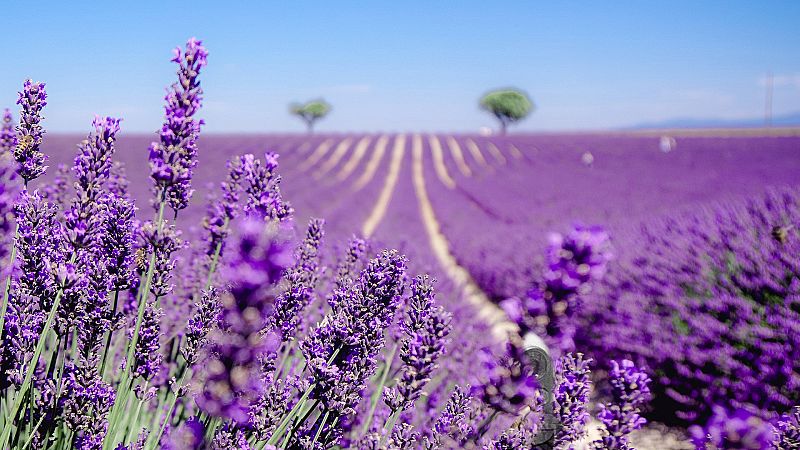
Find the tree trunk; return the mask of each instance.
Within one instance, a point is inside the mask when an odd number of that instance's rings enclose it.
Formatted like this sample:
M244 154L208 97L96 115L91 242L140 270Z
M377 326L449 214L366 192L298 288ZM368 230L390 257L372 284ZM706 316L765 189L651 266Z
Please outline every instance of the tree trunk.
M314 134L313 133L313 129L314 125L313 121L307 121L307 133L310 135Z
M507 125L505 121L501 120L500 121L500 135L505 137L507 129Z

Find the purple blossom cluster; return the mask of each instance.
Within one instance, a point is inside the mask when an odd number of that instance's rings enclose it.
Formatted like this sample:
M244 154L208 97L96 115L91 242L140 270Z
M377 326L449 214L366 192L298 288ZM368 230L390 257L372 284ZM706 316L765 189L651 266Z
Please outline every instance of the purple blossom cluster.
M444 353L451 327L452 316L441 307L434 304L434 289L429 276L419 276L414 279L411 285L411 294L406 307L406 317L402 327L405 336L402 340L400 351L400 358L403 363L401 375L395 386L387 391L385 398L387 405L394 412L401 411L412 408L415 402L422 394L422 390L431 379L432 374L437 367L438 360Z
M571 443L584 438L586 425L589 419L588 405L591 386L591 374L589 366L593 361L580 354L567 354L556 362L557 383L554 396L554 413L558 420L558 425L553 441L555 448L566 447Z
M404 288L406 265L406 260L395 251L384 251L369 263L358 278L333 294L332 310L325 320L312 330L302 345L303 353L315 382L312 398L318 398L325 408L341 416L352 414L368 379L373 375L377 366L377 358L384 345L384 331L391 324Z
M197 164L197 141L203 121L194 117L202 105L202 93L198 77L202 68L206 66L208 53L201 41L192 38L187 41L185 50L175 49L172 61L178 65L178 81L169 88L165 97L165 119L159 134L160 140L151 144L149 151L151 175L160 196L157 201L166 200L176 212L187 207L193 193L191 185L192 172Z
M626 450L630 448L629 434L639 429L646 423L646 419L641 415L641 408L649 401L651 396L649 386L651 381L648 375L628 360L622 360L620 364L613 360L609 376L609 382L611 389L611 398L609 403L600 403L597 417L602 424L601 438L594 442L594 447L599 450Z
M601 227L576 225L567 236L552 233L547 251L547 266L540 281L531 288L525 298L513 298L502 301L501 305L511 320L518 325L522 334L533 333L543 338L555 356L575 350L574 340L578 324L577 319L581 296L589 292L592 281L601 279L606 272L607 264L613 258L608 234Z
M305 311L314 300L314 293L319 276L320 262L320 248L324 234L323 229L324 221L320 219L312 219L309 223L305 237L296 252L296 263L285 275L287 282L286 290L276 298L275 312L272 318L272 326L279 331L283 341L289 341L305 330L303 319L307 317Z
M265 218L271 220L283 220L291 216L293 209L288 202L283 201L279 187L281 180L280 176L276 172L278 165L278 155L273 153L266 153L263 161L256 158L251 154L247 154L240 157L240 162L246 184L244 189L248 197L244 209L245 215Z
M229 418L240 424L248 422L250 405L262 395L264 388L260 371L262 360L271 352L276 351L278 339L273 333L261 334L274 310L276 284L280 281L284 270L291 265L292 259L291 251L277 229L266 227L259 221L246 221L242 226L227 273L227 279L231 286L228 293L222 297L218 328L212 331L206 350L207 355L203 361L204 367L200 381L202 388L197 397L197 402L200 409L212 416Z
M654 417L670 422L703 423L710 417L712 404L724 405L730 409L750 409L768 421L800 402L800 326L799 292L800 284L800 235L796 224L800 223L800 197L794 189L783 189L742 202L723 205L701 213L687 214L646 224L643 229L626 248L632 249L585 301L585 310L579 339L580 345L600 360L627 357L653 370Z
M13 152L14 157L18 164L17 172L26 184L42 175L47 169L46 163L47 158L40 149L44 132L41 122L43 118L41 114L43 108L47 104L46 100L47 96L44 83L26 80L16 102L20 107L20 120L16 130L16 145Z

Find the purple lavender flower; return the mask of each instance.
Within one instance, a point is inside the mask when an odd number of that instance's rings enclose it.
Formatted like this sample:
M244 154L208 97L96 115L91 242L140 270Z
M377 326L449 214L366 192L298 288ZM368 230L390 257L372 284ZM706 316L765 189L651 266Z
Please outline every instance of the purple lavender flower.
M152 280L149 291L156 297L162 297L173 291L172 275L176 264L171 255L184 247L185 243L180 237L180 232L175 229L174 225L160 227L149 221L141 226L140 233L144 245L139 249L140 254L151 254L155 256ZM138 269L140 276L148 272L149 261L141 261Z
M245 168L241 158L236 158L228 162L228 175L227 180L220 183L221 199L212 198L209 202L206 215L201 223L208 233L208 244L206 252L208 258L212 258L216 253L220 257L224 251L223 244L230 232L231 221L238 215L242 180L245 175Z
M390 450L411 450L415 448L415 445L419 438L419 433L415 432L413 425L406 423L398 423L391 432L390 438L388 444Z
M218 430L216 432L210 446L211 450L255 450L249 443L245 432L240 428L233 426L229 423L226 423Z
M266 388L264 392L261 396L252 406L249 413L250 417L249 424L252 428L258 440L265 441L269 439L278 426L287 411L291 409L292 403L295 399L294 394L300 384L300 380L294 376L287 379L275 378L273 374L269 372L264 381Z
M305 317L303 313L314 299L313 295L319 274L319 267L320 263L319 250L324 233L322 228L325 221L319 219L311 219L309 223L305 238L301 243L296 251L297 261L294 267L287 271L286 278L288 282L287 290L276 299L275 312L272 322L274 327L280 330L283 341L288 341L295 338L296 332L302 327Z
M163 314L162 309L153 302L148 302L144 307L143 313L138 336L134 350L134 355L131 373L136 377L141 377L146 380L149 380L160 373L162 365L163 356L161 352L161 340L162 336L161 325L161 321ZM128 334L128 339L133 340L134 329L131 327Z
M105 269L114 290L119 291L136 286L138 279L134 272L134 251L137 229L135 215L135 207L132 201L109 192L102 200L103 211L100 238L100 247L105 260Z
M347 250L345 256L339 263L337 267L334 290L342 289L347 280L354 278L357 271L358 263L366 252L367 242L357 237L353 236L348 242Z
M265 387L261 376L260 365L262 357L276 350L278 342L274 335L261 333L273 311L275 288L283 272L293 262L290 249L275 227L265 226L263 222L250 220L242 223L238 240L233 250L232 261L223 273L231 286L230 294L223 297L219 329L212 332L200 376L201 390L196 400L200 408L211 416L228 418L239 424L248 423L250 405L261 396Z
M46 312L50 310L54 300L58 282L57 275L64 262L66 250L63 243L61 227L57 220L57 208L43 200L35 191L32 195L24 190L14 208L17 223L19 228L15 244L17 251L17 275L12 281L3 334L3 363L5 369L3 385L8 382L19 383L24 375L28 361L38 340Z
M495 411L516 414L523 406L533 406L539 397L539 384L535 375L528 364L528 359L519 343L508 342L504 353L498 358L488 349L483 349L479 354L483 376L481 383L472 388L472 393Z
M742 408L729 413L723 406L716 405L712 407L713 415L704 428L695 425L689 430L698 449L739 450L767 450L771 448L775 435L773 426ZM778 447L782 449L789 447Z
M544 339L555 357L574 350L574 338L576 331L576 322L575 315L579 306L579 296L588 292L590 281L600 279L605 274L608 261L612 258L609 236L598 226L587 227L578 225L566 236L555 234L551 235L547 255L548 264L541 282L532 288L525 299L514 298L503 301L501 305L508 315L519 326L522 336L531 331Z
M530 437L526 431L522 429L510 429L500 435L500 436L493 440L487 445L483 446L483 450L516 450L529 447L527 444L530 439Z
M651 380L645 372L637 368L630 360L622 360L621 364L616 361L612 361L612 367L609 376L612 398L610 404L600 404L597 416L603 425L601 439L592 443L597 450L627 450L629 446L628 434L640 428L646 423L646 419L640 415L640 408L650 400L650 394L649 385Z
M151 175L159 192L164 192L164 198L175 211L186 208L193 192L191 185L192 172L197 163L197 141L203 121L194 118L202 103L202 92L198 78L200 70L206 65L207 51L199 40L192 38L187 41L185 52L178 48L174 50L175 55L172 61L178 64L178 81L169 88L165 97L165 120L160 132L160 140L151 144L149 151Z
M440 306L435 306L433 287L430 278L426 275L415 277L411 286L411 295L407 305L406 316L403 328L405 334L400 351L400 358L403 362L402 375L395 386L387 389L385 402L393 412L405 410L411 408L422 393L422 388L430 381L431 375L437 367L437 360L444 354L447 337L450 333L452 316Z
M103 212L100 205L102 201L103 187L109 175L116 136L119 131L120 120L109 117L103 119L96 117L93 122L93 130L85 140L80 143L78 154L75 159L73 169L76 180L75 185L76 195L65 214L65 223L70 241L77 250L96 246L98 238L102 231Z
M591 385L591 374L589 366L593 360L584 358L580 353L574 355L570 353L562 357L556 362L557 386L555 394L555 402L554 413L559 419L560 426L557 430L554 441L555 448L561 448L584 437L586 424L589 418L587 407Z
M241 156L241 164L244 170L244 177L247 184L245 191L248 195L248 200L244 208L245 214L269 220L284 220L292 216L293 210L288 202L283 201L280 189L281 178L276 172L278 165L278 155L271 153L266 153L263 162L250 154Z
M219 316L221 307L219 297L219 293L216 288L212 287L208 291L203 292L200 300L196 306L195 314L188 321L185 332L185 342L182 352L184 357L189 365L194 365L197 360L198 351L202 349L207 342L208 335L219 320Z
M77 368L69 362L65 369L64 382L63 403L65 422L74 434L73 448L84 450L101 450L108 426L107 416L115 400L115 391L109 384L103 381L93 368L85 367Z
M465 416L471 412L471 398L469 394L469 390L457 385L453 389L447 402L436 418L431 427L424 430L424 448L428 449L441 448L446 439L455 441L459 441L465 433Z
M23 87L23 91L19 93L17 104L21 107L19 124L17 128L17 144L14 150L14 157L19 165L17 170L27 186L29 181L39 177L47 170L45 163L47 158L39 149L44 131L40 123L42 119L41 112L46 104L46 93L44 83L25 80Z
M773 443L774 450L796 450L800 449L800 406L795 406L791 412L782 416L777 422L775 428L776 438Z
M325 408L339 416L350 415L360 399L367 380L374 374L377 364L377 357L384 345L384 332L392 321L404 288L406 259L393 250L383 252L369 263L361 273L358 281L335 293L332 311L309 335L301 345L302 350L315 383L312 398L319 399Z
M108 313L100 298L93 298L86 301L81 319L82 326L78 328L78 365L70 362L65 369L65 378L61 404L68 427L74 432L74 448L97 450L101 448L108 428L107 416L114 402L116 394L112 386L105 382L99 372L100 354L104 333L109 330Z
M12 155L17 144L17 140L16 133L13 126L13 117L10 109L5 108L2 120L2 125L0 125L0 155Z

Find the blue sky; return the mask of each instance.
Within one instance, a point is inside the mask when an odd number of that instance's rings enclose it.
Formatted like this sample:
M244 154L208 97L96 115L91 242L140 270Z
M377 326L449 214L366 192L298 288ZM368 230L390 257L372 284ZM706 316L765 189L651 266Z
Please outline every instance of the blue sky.
M122 116L127 131L149 132L159 128L164 87L174 80L170 49L194 35L203 40L211 53L202 81L207 98L203 113L209 132L301 131L302 123L287 114L287 103L322 96L334 105L334 112L317 127L325 131L474 131L493 122L477 108L477 98L489 88L515 86L528 90L538 109L519 130L562 130L608 128L678 117L748 118L764 115L763 75L769 71L776 75L774 114L800 111L800 2L742 1L597 2L441 1L388 2L286 1L274 2L204 1L178 2L52 2L16 2L2 7L4 20L0 64L0 106L12 106L23 79L29 77L47 82L50 99L45 126L52 131L86 131L94 114Z

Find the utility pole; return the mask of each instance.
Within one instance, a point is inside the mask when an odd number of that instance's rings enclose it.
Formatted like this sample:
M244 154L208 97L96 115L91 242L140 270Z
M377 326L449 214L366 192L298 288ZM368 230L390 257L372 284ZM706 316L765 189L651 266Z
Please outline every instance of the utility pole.
M766 77L765 108L765 127L772 127L772 111L773 91L773 87L774 81L772 72L768 72Z

